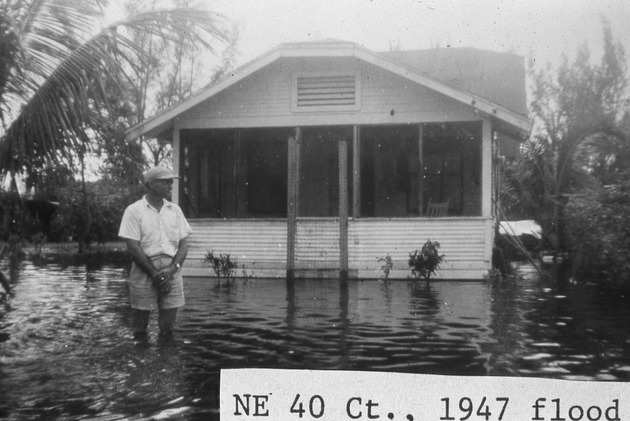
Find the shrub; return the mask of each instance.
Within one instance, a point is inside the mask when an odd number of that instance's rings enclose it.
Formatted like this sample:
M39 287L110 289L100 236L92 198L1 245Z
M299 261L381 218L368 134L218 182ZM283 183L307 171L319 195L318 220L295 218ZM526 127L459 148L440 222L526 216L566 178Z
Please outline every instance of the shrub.
M41 256L43 247L46 242L47 238L45 234L41 232L38 232L31 237L31 241L33 245L35 248L35 252L36 256Z
M236 261L231 259L229 254L221 254L215 255L214 251L208 251L205 257L205 261L213 270L218 279L224 278L229 280L233 277L235 272L238 267Z
M440 247L439 242L435 241L427 240L420 251L416 250L412 253L409 254L409 259L408 263L413 277L417 279L420 278L424 279L428 281L433 273L435 275L435 271L439 269L439 265L443 262L444 255L440 255L438 251Z
M382 265L378 268L383 272L383 276L380 277L387 280L390 272L393 268L393 263L391 255L388 253L385 257L381 257L377 258L377 261Z
M630 261L627 257L630 253L630 182L625 185L621 185L577 197L571 199L566 208L567 232L570 244L573 264L573 273L592 280L599 279L604 282L618 287L630 288Z
M142 197L142 186L125 186L111 180L105 179L87 184L87 197L88 209L85 208L84 200L79 184L73 184L69 187L58 189L56 193L60 203L52 222L49 237L52 241L67 241L71 239L77 240L83 236L87 247L92 243L99 243L118 240L117 234L122 215L127 206Z
M25 257L24 246L24 239L20 235L16 234L11 234L7 240L8 246L8 254L11 259L16 259Z

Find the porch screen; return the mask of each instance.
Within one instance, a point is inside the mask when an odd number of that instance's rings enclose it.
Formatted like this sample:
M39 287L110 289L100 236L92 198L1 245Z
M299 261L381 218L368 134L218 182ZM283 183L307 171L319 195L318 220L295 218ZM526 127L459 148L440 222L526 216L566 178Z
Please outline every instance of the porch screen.
M481 123L467 123L424 124L421 128L418 124L378 126L364 126L360 128L360 216L365 217L405 217L426 215L428 202L448 202L448 216L477 216L481 214Z
M339 141L344 138L348 144L348 156L352 157L352 126L340 126L338 127L306 127L302 129L302 136L299 155L299 198L298 215L302 217L335 217L339 215ZM346 163L348 184L348 191L351 191L352 175L352 161L350 157ZM351 210L351 196L348 200L348 206Z
M180 158L183 177L181 181L181 205L188 218L258 218L287 217L287 155L288 139L292 132L284 129L217 129L213 130L181 130L182 153Z
M372 217L415 216L419 215L419 138L417 125L401 125L399 126L373 126L361 127L360 137L361 187L361 216Z
M467 122L465 123L440 123L424 125L422 138L424 163L423 174L423 208L425 212L429 201L449 203L448 216L481 216L481 204L482 134L481 122Z

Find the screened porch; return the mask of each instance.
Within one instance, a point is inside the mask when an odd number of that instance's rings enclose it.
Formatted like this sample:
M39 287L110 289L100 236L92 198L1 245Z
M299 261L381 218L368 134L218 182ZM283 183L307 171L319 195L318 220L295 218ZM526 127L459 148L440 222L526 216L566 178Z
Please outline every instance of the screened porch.
M191 219L286 219L294 201L296 218L333 218L340 216L340 203L347 207L347 215L352 218L393 218L426 217L429 203L446 203L448 217L473 217L482 215L482 122L452 122L440 123L382 125L217 129L183 129L180 133L180 172L179 201L187 217Z

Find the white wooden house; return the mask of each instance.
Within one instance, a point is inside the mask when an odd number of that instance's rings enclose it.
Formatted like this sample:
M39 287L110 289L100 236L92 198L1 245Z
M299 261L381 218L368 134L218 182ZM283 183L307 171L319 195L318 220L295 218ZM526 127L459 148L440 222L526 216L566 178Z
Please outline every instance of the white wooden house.
M408 254L421 247L427 239L440 242L445 259L437 276L444 279L480 279L490 270L495 221L493 206L498 145L505 139L521 140L530 133L526 107L524 58L515 55L468 48L376 53L353 43L332 40L323 42L284 44L250 62L185 101L129 129L128 137L149 136L173 143L174 171L182 177L172 197L183 209L194 229L185 275L211 275L203 260L208 251L230 255L239 265L238 275L265 277L319 277L342 276L376 278L382 275L378 258L390 255L395 263L390 278L408 278ZM437 217L428 216L429 203L447 203L447 213Z

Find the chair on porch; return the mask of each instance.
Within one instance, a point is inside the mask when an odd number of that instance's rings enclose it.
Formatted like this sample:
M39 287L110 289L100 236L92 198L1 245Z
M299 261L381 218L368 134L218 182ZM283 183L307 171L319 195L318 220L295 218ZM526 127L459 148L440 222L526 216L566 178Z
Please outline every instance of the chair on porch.
M430 198L427 208L427 212L426 217L442 217L447 216L449 203L449 199L445 202L433 202Z

